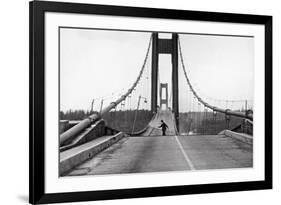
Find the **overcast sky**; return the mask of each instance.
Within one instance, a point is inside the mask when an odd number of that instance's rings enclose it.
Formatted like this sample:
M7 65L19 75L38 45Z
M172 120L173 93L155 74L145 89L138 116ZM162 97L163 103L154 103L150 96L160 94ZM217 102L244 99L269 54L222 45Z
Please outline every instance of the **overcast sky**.
M116 100L119 95L127 91L135 80L142 66L147 49L151 33L147 32L137 32L82 29L71 29L61 28L60 33L60 106L63 111L70 109L90 109L92 99L95 99L94 108L98 110L100 106L101 99L104 99L104 105L108 105L111 101ZM226 106L221 102L219 102L214 99L239 100L253 100L254 76L254 39L250 37L240 37L218 36L202 35L180 34L180 39L185 62L189 77L200 96L211 104L218 104L215 106ZM141 102L141 108L150 108L151 70L151 50L143 77L131 99L126 100L127 107L135 108L137 103L137 99L139 95L147 98L148 103ZM182 67L179 60L179 81L180 111L188 111L191 106L190 94L182 71ZM159 83L169 83L169 96L171 89L171 59L170 55L160 55L159 60ZM234 105L230 106L229 108L238 108ZM236 103L236 106L241 106L241 104ZM170 37L166 35L160 37Z

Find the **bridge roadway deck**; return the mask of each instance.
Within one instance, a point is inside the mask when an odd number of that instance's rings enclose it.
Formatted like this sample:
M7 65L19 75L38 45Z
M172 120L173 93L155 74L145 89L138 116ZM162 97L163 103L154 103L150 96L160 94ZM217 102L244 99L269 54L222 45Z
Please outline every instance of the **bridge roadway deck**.
M252 167L253 163L252 158L252 146L229 137L222 135L215 135L197 136L152 136L126 137L97 155L93 158L78 166L68 174L69 176L82 175L118 174L123 173L157 172L166 171L199 170L210 169L237 168L247 168Z
M164 111L159 110L150 122L149 122L147 130L141 135L144 136L158 136L162 135L162 132L160 128L159 127L161 124L161 120L165 120L163 121L167 124L168 128L166 132L166 135L176 135L175 122L174 116L172 112L168 110L164 110Z

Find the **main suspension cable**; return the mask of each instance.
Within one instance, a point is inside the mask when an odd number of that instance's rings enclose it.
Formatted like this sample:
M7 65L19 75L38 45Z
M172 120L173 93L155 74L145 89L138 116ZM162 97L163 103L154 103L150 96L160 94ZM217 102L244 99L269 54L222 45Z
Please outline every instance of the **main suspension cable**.
M234 116L248 119L253 120L253 115L251 114L239 112L235 112L230 110L231 109L224 109L213 106L205 102L197 93L194 89L191 83L189 78L188 78L184 62L183 57L180 40L179 38L178 43L179 50L181 62L184 74L188 84L192 92L199 102L200 102L206 107L210 108L211 110L226 114L226 115L230 115Z

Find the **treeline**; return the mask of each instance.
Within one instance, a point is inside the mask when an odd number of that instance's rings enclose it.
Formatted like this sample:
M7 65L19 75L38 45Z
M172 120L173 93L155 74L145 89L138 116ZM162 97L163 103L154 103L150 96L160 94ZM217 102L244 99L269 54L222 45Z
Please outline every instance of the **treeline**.
M125 111L111 111L107 113L103 116L103 118L106 122L107 126L108 126L114 129L129 133L138 131L146 127L146 126L150 121L153 115L151 111L145 110L127 110ZM61 111L60 114L60 120L82 120L94 113L89 111L81 110L69 110L65 112Z
M91 114L93 114L89 111L81 110L68 110L64 112L62 111L60 111L60 120L82 120L84 119Z
M190 112L188 113L180 113L179 116L179 132L182 134L203 134L208 135L217 134L221 131L225 129L232 129L242 123L242 118L234 117L235 116L230 116L229 120L226 120L226 119L225 115L221 113L217 113L215 117L212 112Z
M221 113L217 113L215 118L212 112L189 112L187 113L179 113L179 132L182 134L203 134L208 135L217 134L221 131L225 129L231 129L242 123L242 119L240 118L231 116L229 121L226 120L225 115ZM153 115L151 111L145 110L128 110L124 111L112 111L104 115L103 118L106 122L108 126L114 129L122 131L128 133L135 132L141 130L147 126L151 119ZM60 120L82 120L94 113L89 111L79 110L69 110L65 112L61 111L60 114Z
M109 127L128 133L135 132L141 130L146 127L152 118L153 115L151 111L145 110L128 110L126 111L113 111L108 113L103 116L103 119L105 119Z

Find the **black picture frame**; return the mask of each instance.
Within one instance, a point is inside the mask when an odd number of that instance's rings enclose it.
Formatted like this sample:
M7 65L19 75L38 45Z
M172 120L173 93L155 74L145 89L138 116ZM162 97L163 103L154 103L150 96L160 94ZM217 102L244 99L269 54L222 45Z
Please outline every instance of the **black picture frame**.
M30 51L30 72L29 70L30 83L29 90L30 94L29 121L30 125L29 130L30 134L29 153L30 151L29 164L29 202L33 204L83 201L115 199L162 196L222 192L268 189L272 188L272 16L240 14L222 13L194 11L177 10L144 8L117 6L111 6L86 4L38 1L32 1L29 5L30 17L29 21L30 27L29 33ZM265 128L265 180L261 181L238 182L232 183L208 184L192 185L129 189L98 191L94 191L63 193L45 193L45 147L44 142L45 134L45 71L44 67L45 63L44 53L45 25L45 12L54 12L84 14L92 14L116 16L145 17L168 19L195 20L215 22L257 24L265 26Z

